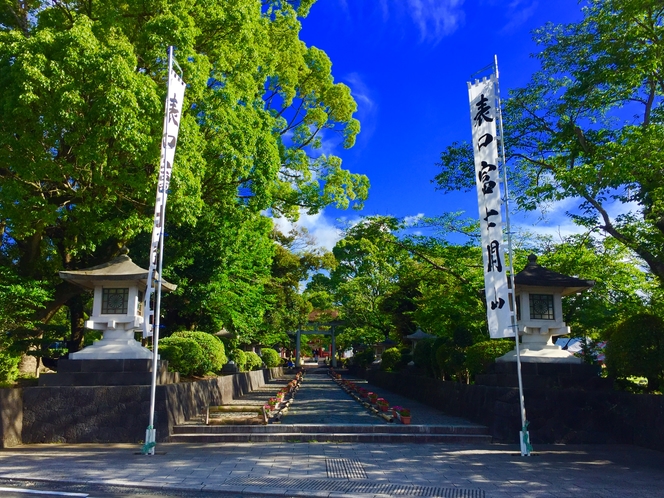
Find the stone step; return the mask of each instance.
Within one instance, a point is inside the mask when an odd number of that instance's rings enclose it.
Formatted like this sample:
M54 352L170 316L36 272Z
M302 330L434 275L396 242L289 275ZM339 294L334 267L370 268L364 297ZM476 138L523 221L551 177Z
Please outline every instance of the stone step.
M178 425L173 428L173 435L196 434L207 434L211 435L226 434L300 434L414 434L425 435L429 434L446 435L488 435L488 428L484 426L471 424L465 425L443 425L387 424L361 424L327 425L319 424L296 424L244 425L220 425L186 424Z
M246 433L202 433L174 434L170 436L170 442L195 443L205 444L214 443L257 442L344 442L367 443L436 443L459 444L491 444L491 436L482 434L459 434L405 433L337 433L328 432L316 433L251 433Z

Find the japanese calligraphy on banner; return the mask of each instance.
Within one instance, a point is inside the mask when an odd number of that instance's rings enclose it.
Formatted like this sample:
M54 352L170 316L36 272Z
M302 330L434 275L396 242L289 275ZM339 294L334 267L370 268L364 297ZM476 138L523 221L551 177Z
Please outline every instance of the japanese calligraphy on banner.
M163 234L165 209L171 177L182 111L184 93L186 85L172 68L169 75L161 150L160 168L158 182L153 228L150 250L150 261L144 309L145 311L143 333L144 337L152 335L152 326L150 319L153 313L150 305L151 297L154 292L154 277L157 267Z
M481 232L481 243L483 256L488 325L491 338L513 337L512 321L509 303L509 292L507 280L507 266L504 253L501 209L502 205L500 179L498 166L499 162L496 107L497 103L495 88L496 83L495 74L490 79L476 80L474 84L468 83L476 179Z

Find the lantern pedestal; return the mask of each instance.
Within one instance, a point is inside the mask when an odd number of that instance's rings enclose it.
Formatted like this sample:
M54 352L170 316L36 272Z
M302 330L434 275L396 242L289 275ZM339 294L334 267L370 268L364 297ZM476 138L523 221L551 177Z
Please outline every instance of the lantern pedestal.
M520 357L522 362L527 363L560 363L579 364L584 363L582 359L573 355L559 346L555 345L552 340L553 334L548 331L543 334L533 330L522 332L521 339ZM506 354L496 359L496 362L516 362L516 350L512 350ZM567 333L569 333L567 326Z
M105 330L102 339L85 348L80 351L70 355L70 359L74 360L131 359L142 359L151 360L153 356L153 352L142 346L139 342L134 339L134 331L114 330Z

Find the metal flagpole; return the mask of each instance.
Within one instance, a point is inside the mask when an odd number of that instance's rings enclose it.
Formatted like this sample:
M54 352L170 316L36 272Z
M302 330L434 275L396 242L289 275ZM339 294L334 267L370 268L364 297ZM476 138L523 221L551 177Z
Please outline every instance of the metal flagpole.
M168 73L167 95L165 101L165 107L161 157L153 233L150 254L150 268L148 274L148 282L145 299L144 336L149 336L150 325L149 320L152 315L153 320L151 333L153 352L150 398L149 424L147 429L143 453L153 455L156 443L156 430L154 426L158 364L159 355L158 350L162 285L165 209L179 125L178 113L180 115L185 82L172 75L174 62L172 45L168 49ZM153 291L155 294L153 311L150 306ZM171 89L171 83L175 81L181 86L175 85Z
M161 224L159 238L158 269L155 281L156 289L155 304L153 318L152 335L153 357L150 399L149 423L146 433L146 446L147 454L154 455L154 451L156 443L156 430L154 427L154 418L156 399L156 391L158 364L158 346L160 319L160 308L162 269L163 257L163 244L165 204L166 188L162 188L160 194L160 218ZM168 119L168 95L170 95L170 75L172 70L173 52L173 46L168 46L168 84L167 97L165 103L164 126L164 130L166 130ZM160 167L160 173L164 166L163 163ZM161 161L166 161L165 155Z
M516 292L514 278L513 255L511 239L511 230L509 214L509 198L507 178L504 140L502 115L499 85L499 76L497 55L494 55L494 62L496 78L495 88L496 86L497 113L500 138L500 145L502 166L505 210L505 221L507 234L509 275L511 291L510 296L512 315L512 328L514 332L516 348L517 370L521 416L520 447L522 456L529 456L532 449L529 439L528 423L526 416L521 367L520 349L518 329L516 321Z

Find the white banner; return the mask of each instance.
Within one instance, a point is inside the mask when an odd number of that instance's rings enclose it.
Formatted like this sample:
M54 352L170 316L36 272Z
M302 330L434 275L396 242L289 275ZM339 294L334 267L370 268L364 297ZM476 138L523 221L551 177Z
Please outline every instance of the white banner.
M495 89L496 81L494 74L490 79L476 80L474 84L468 83L475 166L475 177L477 188L484 270L488 325L491 338L515 337L512 326L507 278L508 264L505 260L503 237L501 186L500 182L496 108L497 102Z
M154 312L151 306L151 299L154 292L154 276L157 268L163 234L165 209L172 172L174 158L182 111L184 93L186 85L172 68L169 75L161 150L161 157L152 236L150 250L150 261L147 286L144 304L144 316L143 337L152 336L152 319Z

